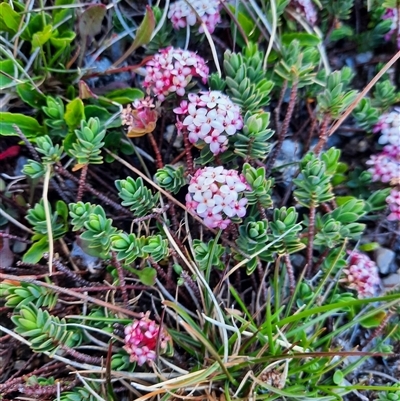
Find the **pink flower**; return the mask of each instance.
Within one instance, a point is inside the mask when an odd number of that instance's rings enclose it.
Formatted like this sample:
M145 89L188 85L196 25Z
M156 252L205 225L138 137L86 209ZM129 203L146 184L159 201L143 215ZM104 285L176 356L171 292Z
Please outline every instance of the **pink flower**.
M179 115L179 130L187 133L190 143L208 144L212 153L216 155L226 150L228 143L228 136L234 135L243 125L243 120L240 114L240 108L231 101L229 97L218 91L210 91L206 92L201 92L200 95L192 94L189 95L189 103L182 101L180 107L173 110ZM182 113L185 109L187 113Z
M297 11L301 13L309 23L312 27L316 23L317 19L317 13L315 9L315 7L312 0L291 0L291 4L295 7Z
M185 95L186 91L195 83L191 82L193 78L200 78L204 84L208 81L209 70L204 60L195 53L187 50L177 49L170 47L163 49L150 60L146 65L146 75L143 84L149 94L152 93L162 102L165 98L173 92L180 96ZM181 104L181 107L176 109L178 114L183 114L186 106Z
M389 208L391 213L388 215L387 219L390 221L400 221L400 190L396 189L393 189L390 193L390 194L386 199L387 204L388 202Z
M150 311L148 312L139 320L134 320L132 324L125 327L125 344L124 348L130 356L130 362L136 362L140 366L147 362L147 364L156 359L156 350L164 351L170 338L164 329L160 329L159 325L154 321L149 318Z
M358 298L366 298L374 296L380 284L380 280L376 264L365 254L355 251L351 252L349 251L350 258L348 267L343 270L345 277L339 280L350 289L355 290L358 294Z
M189 26L193 26L198 23L196 13L206 26L210 33L213 33L217 24L221 21L220 11L221 5L219 0L178 0L170 5L168 16L172 23L174 29L180 29ZM203 26L200 25L199 30L200 33L204 32Z
M385 39L386 41L390 41L393 37L395 38L397 43L397 47L400 48L400 32L398 10L395 8L388 8L382 18L382 19L386 20L387 19L391 20L391 28L389 32L385 35Z
M139 137L154 131L158 117L158 113L156 109L155 110L156 105L154 103L152 98L148 97L144 99L139 99L135 100L132 104L133 108L129 104L123 109L121 114L122 124L126 126L128 130L127 137Z
M247 198L243 197L243 192L248 188L245 183L245 178L236 171L224 169L222 165L218 167L207 167L197 170L189 184L189 192L186 196L186 205L189 210L195 211L199 216L203 218L206 225L211 228L215 228L226 229L231 222L230 218L237 217L243 218L246 213Z

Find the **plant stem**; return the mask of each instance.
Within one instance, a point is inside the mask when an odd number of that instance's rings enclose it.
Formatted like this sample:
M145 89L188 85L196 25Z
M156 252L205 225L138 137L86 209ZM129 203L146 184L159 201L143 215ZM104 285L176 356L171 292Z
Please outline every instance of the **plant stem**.
M290 295L293 296L295 289L295 279L293 266L291 262L289 254L285 253L284 255L284 259L286 266L289 282Z
M286 79L283 83L277 105L276 106L274 112L275 122L275 126L276 132L279 136L280 128L280 115L281 107L283 102L284 96L286 92L288 83Z
M194 171L194 167L193 158L191 152L192 144L190 143L186 132L184 132L183 135L183 139L186 157L187 167L188 174L193 175Z
M155 154L156 160L156 165L157 169L161 169L165 166L164 165L160 151L156 141L152 133L150 133L147 135L152 146L153 150Z
M320 129L319 136L319 141L314 150L315 155L319 155L321 152L327 141L328 137L328 126L331 119L329 115L326 114L323 119Z
M125 277L124 274L123 269L120 263L117 259L115 250L111 252L112 256L111 263L116 269L118 274L119 284L120 289L121 287L122 297L124 302L124 306L128 308L129 304L129 299L126 287Z
M82 199L83 194L85 190L85 186L88 169L88 165L86 164L82 167L81 171L81 175L80 176L78 189L77 194L76 202L80 202Z
M89 192L96 196L106 204L107 204L113 207L113 208L127 216L132 216L131 212L124 208L120 205L109 198L105 195L101 193L93 188L88 184L87 183L85 189ZM70 179L76 183L79 183L79 180L62 166L60 163L56 163L58 164L54 166L54 170L59 173Z
M298 82L294 81L292 85L289 102L286 114L281 129L279 129L277 141L276 145L271 154L266 165L266 175L268 176L270 173L282 147L283 142L287 133L289 126L293 113L297 98L297 94Z

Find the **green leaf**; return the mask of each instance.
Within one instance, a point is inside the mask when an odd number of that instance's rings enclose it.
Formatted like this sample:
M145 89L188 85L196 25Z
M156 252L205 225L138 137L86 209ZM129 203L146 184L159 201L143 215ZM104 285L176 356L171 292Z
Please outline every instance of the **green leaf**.
M4 2L0 4L0 30L8 31L14 33L18 31L21 20L21 17L8 3Z
M344 38L353 36L354 35L354 31L353 30L350 26L346 25L342 25L340 28L333 30L329 38L331 42L332 41L336 41Z
M13 125L17 125L21 130L27 138L34 138L44 133L44 128L39 124L35 118L29 116L25 116L24 114L5 112L0 112L0 136L18 136L14 129Z
M23 262L26 263L30 263L34 264L39 262L42 258L43 257L43 253L47 252L49 248L48 240L46 236L44 236L38 241L33 244L24 255L23 258Z
M132 102L137 99L143 98L144 97L144 93L140 90L136 88L126 88L124 89L120 89L112 91L106 94L105 98L106 97L111 100L118 103L122 104L126 104Z
M154 285L157 274L156 270L151 267L147 267L141 270L135 270L135 273L139 278L142 283L142 284L150 286Z
M54 47L59 48L63 48L67 46L69 44L75 39L76 35L74 32L70 31L66 31L60 34L58 32L54 32L50 39L50 42Z
M16 78L15 72L17 75L19 71L14 68L14 62L11 60L2 60L4 61L0 61L0 88L4 88L4 87L9 85L10 84L14 81L12 77Z
M81 121L85 119L85 110L84 105L81 99L80 98L76 98L67 104L64 119L70 130L72 130L76 128L80 125Z
M340 385L343 381L344 377L344 375L341 370L336 370L333 376L333 381L336 385Z
M360 321L361 326L365 328L374 328L379 326L385 318L386 317L386 313L383 311L379 311L374 315L364 319Z
M150 6L146 5L146 12L144 17L141 23L136 32L136 35L134 41L131 46L129 50L132 52L139 47L147 44L150 42L155 26L155 20L154 13Z
M302 32L300 33L287 33L282 35L282 43L286 45L288 45L294 40L298 40L301 46L316 46L321 43L321 39L316 35L311 34Z
M359 250L361 251L368 252L378 249L380 246L380 244L376 242L370 242L359 246Z
M104 126L107 121L111 118L113 114L110 113L106 108L94 105L88 105L86 106L85 107L85 112L86 120L87 120L92 117L98 117L102 126ZM112 123L107 125L107 129L112 128L119 128L121 125L121 119L117 117Z
M94 36L100 33L102 27L102 23L107 11L106 5L101 4L94 4L96 5L89 6L82 14L79 20L78 28L81 35L84 36Z
M23 83L18 85L17 85L16 89L18 94L22 101L23 101L27 104L36 109L40 109L42 107L46 105L46 97L42 94L32 85L28 83Z
M35 48L41 47L50 39L52 35L52 31L53 27L49 24L44 27L43 30L35 33L32 38L32 50L37 49Z

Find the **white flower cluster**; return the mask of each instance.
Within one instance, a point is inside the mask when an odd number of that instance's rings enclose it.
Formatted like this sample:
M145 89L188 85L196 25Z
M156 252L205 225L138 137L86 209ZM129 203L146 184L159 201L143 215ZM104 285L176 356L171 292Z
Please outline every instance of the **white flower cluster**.
M373 132L381 134L378 140L379 144L384 145L382 152L376 155L372 155L367 164L371 166L368 171L372 174L372 181L380 181L384 183L389 183L396 184L400 177L400 111L396 108L393 112L382 114L377 124L373 127Z
M196 212L199 216L203 218L206 225L211 228L216 228L225 229L231 222L229 218L236 217L244 217L246 213L246 206L248 199L244 197L239 198L241 193L250 189L244 177L235 170L227 170L222 166L217 167L207 167L197 170L190 182L189 188L189 192L186 196L186 207L190 210Z
M188 101L182 101L179 107L174 109L175 114L182 116L183 120L178 120L177 127L180 133L187 132L190 143L196 143L201 140L208 144L212 153L216 155L226 150L228 142L228 137L234 134L243 127L243 120L240 114L240 108L230 100L230 98L218 91L209 91L198 94L189 94Z
M206 26L209 32L213 33L217 24L221 21L220 10L220 0L178 0L170 5L168 17L171 21L174 28L177 29L183 28L187 26L196 26L197 20L196 12ZM199 26L199 33L205 32L202 26Z

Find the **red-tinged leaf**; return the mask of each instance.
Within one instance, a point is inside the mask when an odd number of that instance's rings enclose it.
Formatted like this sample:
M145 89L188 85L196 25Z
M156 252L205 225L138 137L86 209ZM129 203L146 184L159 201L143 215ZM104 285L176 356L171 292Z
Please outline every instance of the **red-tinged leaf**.
M8 158L14 157L18 155L20 151L20 146L16 145L10 147L4 151L0 153L0 160L2 160Z
M155 28L156 23L154 13L150 6L146 5L146 12L141 24L137 30L135 38L129 49L125 52L121 58L114 63L114 67L119 65L135 50L139 47L145 45L150 42L153 33Z
M92 98L96 99L99 97L94 93L93 93L91 89L89 87L84 81L80 80L78 84L79 86L79 98L83 100L86 99Z
M133 44L132 43L133 50L150 42L153 33L155 28L155 21L154 12L148 4L146 7L146 12L142 22L137 30L135 38Z
M89 6L82 14L79 20L78 28L81 35L86 37L89 36L94 36L100 33L102 26L102 22L106 14L107 9L105 5L101 4L94 4L96 5Z

